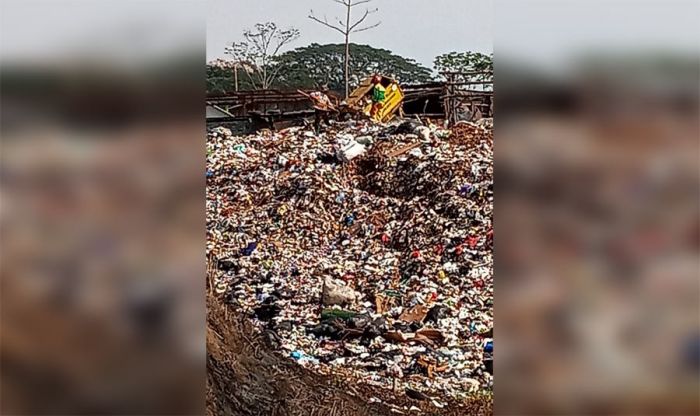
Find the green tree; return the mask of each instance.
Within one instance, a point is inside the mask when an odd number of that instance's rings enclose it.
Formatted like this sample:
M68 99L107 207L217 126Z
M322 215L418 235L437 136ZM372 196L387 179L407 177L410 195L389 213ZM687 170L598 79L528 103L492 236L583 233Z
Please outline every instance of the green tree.
M315 43L308 46L298 48L280 55L277 59L277 64L285 66L278 76L276 84L289 88L313 88L319 85L327 83L332 90L343 91L345 86L344 65L345 45L341 43L320 45ZM412 60L394 54L389 50L351 43L348 48L352 57L349 67L349 76L351 84L356 85L367 76L378 73L394 78L403 83L420 83L432 80L432 74L430 70Z
M470 75L459 78L464 81L493 81L493 55L488 55L477 52L451 52L436 57L434 61L434 66L437 72L465 72L486 71L489 73L484 74Z
M244 71L249 70L249 68L239 66L237 70L239 74L235 74L235 64L229 61L217 60L207 64L206 73L207 93L222 93L236 91L235 79L238 79L238 90L250 90L255 89L248 76L244 75Z

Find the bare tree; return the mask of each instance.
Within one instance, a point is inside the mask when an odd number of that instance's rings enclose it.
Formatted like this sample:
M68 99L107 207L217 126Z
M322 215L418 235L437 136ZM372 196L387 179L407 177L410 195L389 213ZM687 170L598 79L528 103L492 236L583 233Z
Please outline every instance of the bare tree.
M274 22L257 23L254 29L247 29L243 34L245 41L241 42L234 42L226 48L225 53L232 56L237 67L243 67L255 89L267 89L272 85L281 67L280 65L275 65L275 59L283 46L297 39L300 34L298 29L292 28L285 30L280 30Z
M366 9L363 16L351 24L351 9L362 4L369 3L373 0L332 0L335 2L342 5L346 8L346 15L345 22L336 17L337 25L329 23L325 15L323 20L315 16L313 10L310 11L309 18L323 25L335 30L344 35L345 45L344 70L345 84L345 97L347 100L349 93L349 62L350 58L349 47L349 37L351 33L359 32L371 29L380 25L381 21L374 24L361 27L357 27L362 24L369 15L378 11L376 8L372 10Z

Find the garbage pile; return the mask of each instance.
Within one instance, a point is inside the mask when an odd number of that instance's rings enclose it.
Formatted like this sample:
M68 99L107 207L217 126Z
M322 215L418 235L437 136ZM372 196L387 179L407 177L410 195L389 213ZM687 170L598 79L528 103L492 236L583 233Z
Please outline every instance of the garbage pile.
M439 404L439 397L461 398L492 387L493 315L493 227L493 137L491 129L471 123L461 123L452 130L406 122L390 126L354 121L333 124L320 135L300 127L239 137L222 127L209 130L207 145L207 253L212 287L223 301L250 315L273 347L293 359L322 373L340 373L351 379L403 392Z

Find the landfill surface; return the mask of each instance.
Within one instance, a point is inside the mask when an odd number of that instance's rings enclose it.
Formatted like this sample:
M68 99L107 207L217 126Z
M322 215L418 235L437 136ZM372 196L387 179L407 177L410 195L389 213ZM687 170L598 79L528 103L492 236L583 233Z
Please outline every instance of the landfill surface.
M339 375L322 375L310 368L305 368L277 352L269 343L263 333L256 329L249 320L238 313L231 313L230 306L208 296L207 328L207 371L206 412L207 416L232 415L277 415L292 416L323 415L346 416L390 416L416 414L442 416L493 415L493 401L491 395L478 395L465 400L454 400L439 408L429 401L418 401L404 395L397 395L393 391L359 383L349 384L345 378Z
M385 389L437 408L492 390L493 314L493 227L493 137L491 120L480 123L461 122L449 129L409 122L385 125L362 121L336 122L320 133L300 127L239 137L223 127L209 130L207 144L207 248L209 287L216 292L217 301L246 315L272 349L318 374L340 376L348 380Z

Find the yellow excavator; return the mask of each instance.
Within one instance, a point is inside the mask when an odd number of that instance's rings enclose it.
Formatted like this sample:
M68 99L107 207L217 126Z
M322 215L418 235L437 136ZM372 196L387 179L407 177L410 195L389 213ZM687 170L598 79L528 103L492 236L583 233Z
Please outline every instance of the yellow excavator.
M382 76L380 83L385 89L385 99L381 108L371 117L372 101L371 99L373 87L373 76L370 76L361 82L359 86L351 93L347 101L347 106L361 112L367 116L378 122L385 122L389 121L395 116L396 112L401 110L404 94L397 81L388 77Z

